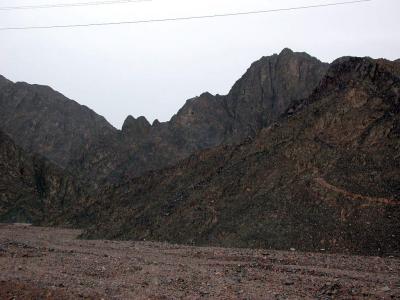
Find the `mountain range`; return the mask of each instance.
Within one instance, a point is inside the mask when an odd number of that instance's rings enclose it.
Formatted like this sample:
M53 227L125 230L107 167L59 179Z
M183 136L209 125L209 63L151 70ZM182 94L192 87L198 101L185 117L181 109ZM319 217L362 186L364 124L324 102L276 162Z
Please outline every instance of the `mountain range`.
M293 248L311 251L347 252L361 254L400 255L400 160L400 62L380 59L343 57L328 65L306 54L284 49L281 53L262 58L253 64L225 97L206 93L189 100L169 122L151 124L143 117L127 117L121 130L114 129L104 118L47 87L11 82L0 76L0 113L2 178L0 182L1 197L0 219L8 221L32 221L38 224L70 226L85 228L84 237L157 240L189 244L284 249Z
M295 53L285 48L280 54L262 58L254 63L226 96L213 95L206 93L189 100L169 122L162 123L155 121L152 125L143 117L135 118L129 115L124 123L121 131L115 129L101 116L56 92L49 87L10 82L0 77L0 128L13 138L15 142L26 150L36 152L48 158L62 167L80 176L82 180L95 178L97 183L106 180L114 180L122 176L138 176L147 171L169 166L197 151L224 144L236 143L247 137L254 137L259 130L271 123L293 102L309 95L321 79L327 69L328 65L304 53Z

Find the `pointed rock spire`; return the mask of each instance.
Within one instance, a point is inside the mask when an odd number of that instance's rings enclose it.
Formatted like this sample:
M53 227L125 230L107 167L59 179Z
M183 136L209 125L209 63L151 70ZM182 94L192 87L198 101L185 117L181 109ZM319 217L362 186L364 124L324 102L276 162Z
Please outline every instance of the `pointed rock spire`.
M147 134L151 127L151 125L148 121L144 116L141 116L136 119L133 116L129 115L124 122L122 128L122 132L127 135L134 137L142 137Z

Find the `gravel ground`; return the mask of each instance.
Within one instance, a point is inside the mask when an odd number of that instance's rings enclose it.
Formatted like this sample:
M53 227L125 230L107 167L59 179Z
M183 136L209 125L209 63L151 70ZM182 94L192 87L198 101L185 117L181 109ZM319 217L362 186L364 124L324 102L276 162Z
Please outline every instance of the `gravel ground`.
M0 229L0 299L179 299L400 299L400 260L396 258L365 257L316 253L303 253L295 251L281 251L192 247L162 243L145 242L93 241L75 239L81 233L76 230L32 227L22 224L11 225L1 224Z

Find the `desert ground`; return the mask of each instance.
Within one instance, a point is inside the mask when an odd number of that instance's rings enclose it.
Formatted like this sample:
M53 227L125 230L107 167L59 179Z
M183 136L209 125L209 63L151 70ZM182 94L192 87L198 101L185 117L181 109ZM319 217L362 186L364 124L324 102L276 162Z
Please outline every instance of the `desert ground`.
M77 238L81 231L76 230L34 227L23 224L0 224L0 299L400 299L400 259L392 257L367 257L319 253L303 253L295 250L283 251L215 248L183 246L164 243L124 241L90 240L81 240Z

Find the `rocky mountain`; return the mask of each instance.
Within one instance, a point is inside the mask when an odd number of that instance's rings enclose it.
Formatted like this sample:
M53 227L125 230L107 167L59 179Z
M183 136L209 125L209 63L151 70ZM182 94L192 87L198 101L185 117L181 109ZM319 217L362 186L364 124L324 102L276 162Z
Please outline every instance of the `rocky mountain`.
M121 131L116 130L101 117L47 87L12 82L0 76L0 126L6 133L0 132L0 221L32 222L44 225L78 226L87 228L85 236L93 238L144 239L203 245L219 245L233 247L257 247L281 249L321 250L373 255L400 255L400 62L348 57L339 59L329 66L303 53L294 53L286 48L281 54L263 58L253 64L226 96L204 94L191 100L168 122L151 124L143 117L128 117ZM99 184L101 179L113 180Z
M156 121L151 125L143 116L136 119L130 116L125 121L121 131L116 130L102 118L86 107L82 106L47 87L22 83L13 83L0 77L0 128L9 135L26 150L39 153L87 181L107 179L118 181L120 177L132 177L140 175L147 171L159 169L171 165L197 151L214 147L223 144L235 144L248 137L252 138L264 127L275 121L292 103L310 95L327 70L328 65L304 53L296 53L286 48L280 54L262 58L251 66L241 79L237 81L227 96L205 94L187 101L180 111L168 122L161 123Z
M75 216L77 222L93 222L85 236L94 238L143 239L202 245L219 245L233 247L258 247L280 249L296 248L300 250L346 252L371 255L400 255L400 63L366 58L345 57L334 62L311 96L294 102L280 118L264 129L254 138L235 145L226 145L194 154L172 167L103 188L97 197L90 198L83 209L85 217ZM191 124L191 110L185 108L174 118L176 123ZM197 99L195 107L208 103L217 103L221 98L206 94ZM234 88L232 94L245 96L251 91ZM204 110L192 108L195 116ZM259 72L254 71L255 78L263 78ZM220 113L207 106L212 115ZM268 122L260 120L260 127Z
M199 140L204 141L202 147L212 147L219 144L229 142L239 142L246 138L255 136L261 128L265 127L274 121L295 101L309 96L326 72L328 65L304 53L295 53L288 49L284 49L280 54L262 58L258 61L252 64L245 74L235 84L227 96L216 96L206 93L197 98L189 100L186 104L171 121L171 127L176 131L182 131L187 140Z
M24 222L46 224L51 224L50 219L55 220L59 223L67 224L64 216L72 213L79 205L78 199L84 199L83 190L73 176L67 173L61 168L44 158L37 155L33 155L28 153L15 144L6 134L0 132L0 222Z
M29 152L39 153L62 167L66 168L76 152L86 148L100 140L106 140L118 132L105 119L86 107L81 105L46 86L26 84L22 82L14 83L0 76L0 129L9 135L19 145Z
M103 151L89 151L83 164L79 164L74 168L97 170L97 174L109 169L118 179L122 175L126 177L134 177L140 175L149 170L155 170L171 165L197 151L214 147L223 144L235 144L246 138L252 138L258 133L260 129L272 123L293 103L311 94L327 70L328 65L304 53L295 53L288 49L284 49L280 54L262 58L258 61L252 64L243 77L236 82L228 95L223 96L206 93L189 100L169 122L161 123L156 121L151 125L143 116L136 119L129 115L122 128L119 151L114 150L111 159L107 160L89 157L91 154L98 155Z

